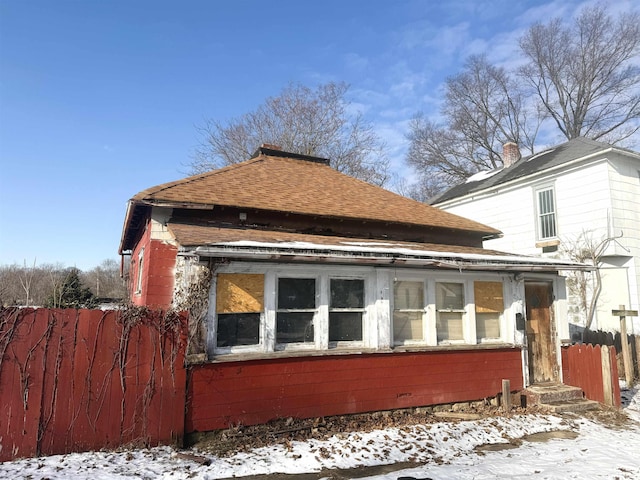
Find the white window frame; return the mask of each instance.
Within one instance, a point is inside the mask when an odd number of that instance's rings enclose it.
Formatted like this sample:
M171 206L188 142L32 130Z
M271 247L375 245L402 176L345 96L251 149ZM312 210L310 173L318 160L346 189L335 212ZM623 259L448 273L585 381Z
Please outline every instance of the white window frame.
M395 276L391 279L390 286L390 327L391 345L395 347L401 346L420 345L428 345L430 339L429 322L430 322L429 309L430 304L429 299L429 283L425 275L410 275L402 274L399 276ZM422 322L422 340L411 340L397 341L394 337L394 313L396 312L395 303L395 282L420 282L423 286L423 293ZM412 309L411 312L418 311Z
M136 287L134 293L136 295L141 295L142 291L143 270L144 264L144 253L145 249L142 247L138 255L137 263L136 282Z
M286 265L271 263L255 263L233 262L217 269L211 284L207 321L208 325L207 352L209 356L228 354L323 351L327 352L354 349L391 349L413 347L439 347L467 345L471 346L489 343L498 344L512 342L514 334L508 324L512 299L507 283L510 277L502 273L447 272L425 269L400 271L386 267L321 265ZM264 310L260 314L259 344L217 348L217 331L216 299L217 275L221 273L264 274ZM314 343L276 343L277 288L279 278L315 278L316 296L316 308L314 314ZM362 341L329 342L330 279L359 279L364 281L364 309L356 309L362 312L363 330ZM395 281L422 281L424 290L423 340L409 340L396 344L393 339L394 285ZM436 283L462 283L465 300L462 319L463 340L437 341ZM500 282L503 287L503 311L500 315L500 338L477 339L474 290L475 281Z
M433 303L434 315L433 320L436 344L441 345L452 345L475 344L475 316L470 314L471 310L475 310L470 302L469 288L470 279L462 277L439 277L434 280L432 299ZM462 334L462 339L456 340L448 340L437 341L437 321L439 312L437 306L437 283L454 283L461 284L464 297L464 303L462 309L451 310L450 312L461 312ZM471 316L473 316L473 325L471 325L472 321ZM474 337L474 341L470 340Z
M471 290L471 301L473 308L473 321L475 332L476 342L480 344L506 343L507 339L507 326L506 322L507 314L509 310L507 298L508 292L506 287L507 283L505 278L501 277L475 277L471 282L470 288ZM475 282L494 282L502 284L502 291L503 309L499 315L499 323L500 337L487 337L479 339L477 336L477 323L476 312L475 291L474 286Z
M558 238L558 220L557 197L555 191L555 184L545 184L534 188L534 201L536 217L536 239L539 241L546 241L553 240ZM542 213L540 203L541 195L546 192L551 192L551 199L553 203L553 208L552 212L548 212ZM546 228L543 228L543 216L552 218L552 226L554 235L548 236L543 236L543 232Z
M365 345L368 331L367 324L367 309L369 297L367 293L368 292L367 283L365 276L359 275L341 275L329 274L326 278L327 306L328 306L326 319L327 323L327 330L328 348L333 349L338 348L361 347ZM328 339L329 325L329 317L331 312L361 312L362 330L362 340L358 341L331 341ZM363 308L338 308L332 309L330 296L331 294L331 280L361 280L363 283Z
M275 305L274 318L274 348L276 351L308 349L313 350L320 348L318 330L320 321L319 316L319 301L320 297L319 290L320 277L316 274L306 274L302 272L293 272L289 274L285 272L279 272L275 274L275 296L274 301ZM293 310L279 309L277 304L278 294L278 280L281 278L290 278L311 279L315 279L315 308L303 310L299 309ZM303 312L301 311L313 312L314 342L301 342L277 343L277 314L281 312L285 312L290 311Z

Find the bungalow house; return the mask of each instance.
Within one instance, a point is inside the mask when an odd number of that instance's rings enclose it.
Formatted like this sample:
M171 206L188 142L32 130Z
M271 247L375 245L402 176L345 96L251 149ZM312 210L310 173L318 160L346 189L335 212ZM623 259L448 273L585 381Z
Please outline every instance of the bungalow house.
M484 246L508 252L551 258L565 257L599 249L598 267L601 278L601 288L589 328L613 331L620 328L619 319L610 312L623 304L628 309L638 310L640 295L640 153L584 138L577 138L528 157L520 158L518 146L512 143L505 145L504 168L475 175L437 197L431 203L440 209L497 227L503 232L503 236L486 239ZM596 289L595 274L571 276L568 290L569 304L569 319L578 331L587 324L591 300ZM640 318L627 318L629 333L640 333Z
M564 280L557 271L581 266L560 260L507 254L481 248L484 240L501 236L496 229L417 202L335 171L326 159L284 152L273 146L261 146L251 160L144 190L129 200L119 252L130 257L131 300L133 304L190 309L190 341L187 431L207 431L239 424L249 425L287 417L304 418L477 400L500 393L503 379L509 379L514 392L533 382L562 381L560 341L568 337Z

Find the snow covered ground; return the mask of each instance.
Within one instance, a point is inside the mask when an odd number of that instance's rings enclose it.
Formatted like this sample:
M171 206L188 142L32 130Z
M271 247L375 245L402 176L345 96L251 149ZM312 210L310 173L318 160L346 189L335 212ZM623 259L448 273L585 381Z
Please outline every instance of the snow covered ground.
M599 415L597 421L582 416L524 415L509 417L493 417L472 421L444 422L359 433L347 433L335 436L325 441L312 440L256 449L226 458L209 457L211 464L205 465L183 458L180 453L206 455L193 451L179 452L169 447L113 452L96 452L62 455L0 463L0 478L23 479L90 479L95 480L132 479L214 479L276 473L305 473L318 472L317 478L332 478L332 470L362 467L357 473L340 471L341 478L363 477L380 480L396 480L402 477L439 480L454 479L632 479L640 479L640 389L623 390L624 410L630 421L619 422L619 416L611 415L615 421L607 422L607 415ZM414 461L395 471L385 473L364 467ZM541 432L555 432L548 435L534 435Z

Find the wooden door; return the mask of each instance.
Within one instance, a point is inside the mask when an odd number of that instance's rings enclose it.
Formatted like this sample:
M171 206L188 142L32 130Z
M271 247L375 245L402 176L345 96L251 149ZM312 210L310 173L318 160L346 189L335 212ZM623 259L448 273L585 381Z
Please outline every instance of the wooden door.
M527 320L526 325L529 371L529 383L553 382L558 380L558 371L554 333L552 311L552 287L550 283L525 282L525 295Z

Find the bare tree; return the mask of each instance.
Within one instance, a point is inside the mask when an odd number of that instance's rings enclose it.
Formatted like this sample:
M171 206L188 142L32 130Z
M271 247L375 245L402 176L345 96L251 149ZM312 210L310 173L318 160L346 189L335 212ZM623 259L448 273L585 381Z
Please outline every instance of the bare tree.
M577 271L567 272L569 290L579 301L579 308L585 313L585 330L590 330L596 312L599 299L602 289L601 260L603 255L611 243L622 237L622 233L618 237L610 236L599 239L595 239L592 231L584 230L574 239L564 239L561 251L567 258L580 263L585 263L595 266L593 272Z
M529 63L520 69L520 75L533 89L546 111L566 138L571 139L582 136L611 143L617 143L633 135L640 127L640 66L637 61L640 48L640 15L636 12L627 12L614 19L600 6L584 8L576 19L574 24L567 26L557 18L545 24L538 23L532 26L520 40L520 46Z
M24 265L21 271L19 276L19 280L25 295L24 300L24 306L28 307L33 305L32 290L33 283L36 276L36 260L34 257L33 265L29 267L26 263L26 260L24 260Z
M388 179L388 164L385 145L380 140L370 124L358 113L351 114L345 97L348 87L345 83L331 83L321 85L314 90L301 85L289 85L276 97L270 97L254 111L226 123L211 119L199 129L202 136L202 143L190 165L192 173L199 173L245 160L250 157L257 147L264 143L274 144L290 152L329 158L333 169L377 185L383 185Z
M88 271L81 274L81 278L83 282L92 292L95 296L101 298L120 299L125 298L127 293L125 284L120 275L120 267L117 261L112 259L105 259L100 265Z
M523 149L533 152L534 141L542 118L536 109L528 108L518 86L504 69L491 65L484 56L470 56L463 71L447 80L445 98L442 113L445 120L444 125L438 125L419 115L412 120L408 137L410 142L407 158L408 163L417 169L426 179L423 186L433 191L461 182L478 171L502 167L502 146L508 142L515 142Z

